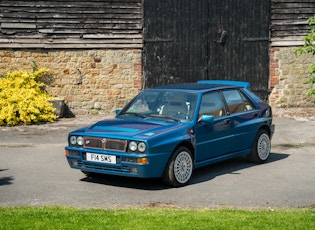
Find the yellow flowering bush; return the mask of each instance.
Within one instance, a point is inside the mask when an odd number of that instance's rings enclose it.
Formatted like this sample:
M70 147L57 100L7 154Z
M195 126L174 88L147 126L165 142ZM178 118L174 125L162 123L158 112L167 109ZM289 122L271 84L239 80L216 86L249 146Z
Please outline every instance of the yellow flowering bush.
M55 108L47 101L53 98L44 90L44 84L39 81L41 77L48 73L47 69L42 68L40 69L36 69L31 72L20 71L9 71L4 76L0 76L0 125L16 125L21 123L30 124L34 124L42 122L52 122L58 118L54 113Z

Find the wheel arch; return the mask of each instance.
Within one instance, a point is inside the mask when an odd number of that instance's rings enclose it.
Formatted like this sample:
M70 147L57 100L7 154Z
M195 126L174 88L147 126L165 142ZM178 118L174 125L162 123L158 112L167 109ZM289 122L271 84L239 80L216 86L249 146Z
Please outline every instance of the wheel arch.
M269 126L265 124L266 125L261 126L259 130L258 129L258 133L260 130L264 130L268 132L269 138L271 134L270 126L269 128Z
M194 147L192 143L188 141L183 141L177 145L174 149L173 152L177 149L182 146L187 147L191 152L193 160L195 159L195 151Z
M195 150L193 144L187 140L185 140L181 142L176 145L171 152L167 161L167 164L164 166L166 167L172 156L177 149L183 146L189 149L191 153L193 162L194 164L195 154ZM164 169L165 171L165 168Z
M267 126L262 126L257 132L256 136L253 143L251 153L248 154L247 157L248 160L253 163L262 163L266 162L270 154L271 146L270 139L271 131L269 127ZM263 134L266 134L268 137L268 144L264 143L262 146L264 147L258 147L259 143L263 143L259 141ZM268 151L268 152L265 151L269 150Z

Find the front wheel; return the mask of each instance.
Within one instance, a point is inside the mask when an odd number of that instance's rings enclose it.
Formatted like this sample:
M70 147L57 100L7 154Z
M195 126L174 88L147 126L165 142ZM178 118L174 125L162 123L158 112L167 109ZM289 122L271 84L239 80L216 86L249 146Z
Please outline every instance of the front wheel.
M250 161L256 163L264 163L268 158L270 154L271 148L271 143L270 139L269 134L266 130L260 129L262 130L259 130L256 136L253 146L251 154L248 155L249 162Z
M186 185L190 179L192 175L193 167L193 163L192 154L190 150L186 147L182 146L178 148L177 148L172 155L165 169L163 176L163 180L165 183L174 187L180 187Z

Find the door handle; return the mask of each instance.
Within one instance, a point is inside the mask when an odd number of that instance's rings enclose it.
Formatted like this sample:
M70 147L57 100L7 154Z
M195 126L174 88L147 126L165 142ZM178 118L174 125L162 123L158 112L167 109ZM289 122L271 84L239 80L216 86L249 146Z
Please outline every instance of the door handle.
M255 118L259 117L258 116L258 113L254 113L253 116Z

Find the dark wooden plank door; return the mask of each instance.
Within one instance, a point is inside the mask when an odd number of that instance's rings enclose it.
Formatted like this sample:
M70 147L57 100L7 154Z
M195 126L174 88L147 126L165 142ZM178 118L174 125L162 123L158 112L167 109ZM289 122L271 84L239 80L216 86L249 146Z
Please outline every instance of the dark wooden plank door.
M192 82L199 78L207 78L206 70L207 62L207 51L206 47L207 41L207 36L204 31L207 31L207 10L203 10L207 5L207 0L189 1L185 0L181 1L176 1L168 0L164 1L154 0L144 0L144 74L147 80L147 86L151 86L167 84L177 82Z
M269 36L270 2L258 0L198 0L194 1L188 0L144 0L144 39L143 72L145 79L145 86L150 87L172 83L193 82L202 79L220 79L250 81L253 91L266 98L268 93L269 69Z

